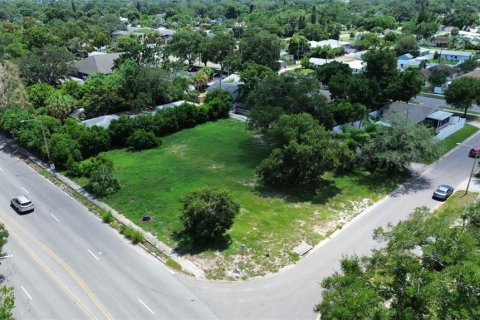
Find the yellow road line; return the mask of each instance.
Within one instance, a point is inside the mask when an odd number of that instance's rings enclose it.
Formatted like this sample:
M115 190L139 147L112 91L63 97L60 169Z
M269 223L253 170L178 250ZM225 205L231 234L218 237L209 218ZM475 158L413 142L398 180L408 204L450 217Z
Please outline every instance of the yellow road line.
M58 263L73 277L80 287L81 287L107 319L113 320L114 318L106 308L89 288L76 272L72 268L53 252L45 245L22 226L18 223L12 219L7 216L7 220L16 227L36 244L42 248L46 253Z
M7 225L5 223L5 226L9 233L20 245L24 249L40 266L43 270L47 272L56 283L61 287L73 298L84 312L88 315L90 319L97 319L92 313L73 292L46 264L41 259L21 238L20 236Z

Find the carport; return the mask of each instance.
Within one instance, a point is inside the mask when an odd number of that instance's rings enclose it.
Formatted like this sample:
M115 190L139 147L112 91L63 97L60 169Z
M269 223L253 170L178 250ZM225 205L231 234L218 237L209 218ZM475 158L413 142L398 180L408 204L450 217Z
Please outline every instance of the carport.
M442 111L436 111L427 116L426 120L432 123L433 124L436 131L440 130L444 127L448 125L450 123L450 119L453 114L453 113Z

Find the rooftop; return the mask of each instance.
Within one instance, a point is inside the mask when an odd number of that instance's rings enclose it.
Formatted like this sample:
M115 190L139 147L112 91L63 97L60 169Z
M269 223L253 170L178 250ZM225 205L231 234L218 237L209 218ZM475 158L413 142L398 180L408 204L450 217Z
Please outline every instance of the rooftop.
M90 75L95 73L99 73L108 74L112 73L112 69L114 64L114 60L120 57L121 53L112 53L108 54L103 54L90 56L81 60L73 62L77 68L79 72L83 74Z
M108 128L112 120L120 118L116 115L104 115L106 116L102 116L82 121L82 123L88 127L97 126L103 127L104 128Z

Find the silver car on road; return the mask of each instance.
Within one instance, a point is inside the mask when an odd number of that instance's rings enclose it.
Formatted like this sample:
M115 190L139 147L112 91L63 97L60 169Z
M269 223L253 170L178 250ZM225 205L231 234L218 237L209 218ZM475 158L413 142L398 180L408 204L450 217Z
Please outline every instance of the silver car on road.
M11 200L11 205L16 211L20 213L24 213L29 212L34 210L34 206L31 200L29 200L26 196L22 195L16 197Z

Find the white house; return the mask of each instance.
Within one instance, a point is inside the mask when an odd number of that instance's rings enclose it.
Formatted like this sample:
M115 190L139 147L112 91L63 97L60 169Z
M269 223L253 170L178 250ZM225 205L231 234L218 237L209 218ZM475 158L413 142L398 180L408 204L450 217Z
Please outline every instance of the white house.
M365 62L361 60L353 60L351 61L350 61L342 62L346 64L352 69L352 74L358 74L364 71L365 66Z
M440 55L440 59L442 59L450 61L462 62L474 56L474 53L470 52L459 51L449 50L440 50L442 51L437 51Z
M318 47L330 46L332 48L336 48L345 47L351 45L347 42L341 41L340 40L328 39L329 40L315 41L309 41L310 47L311 49Z

